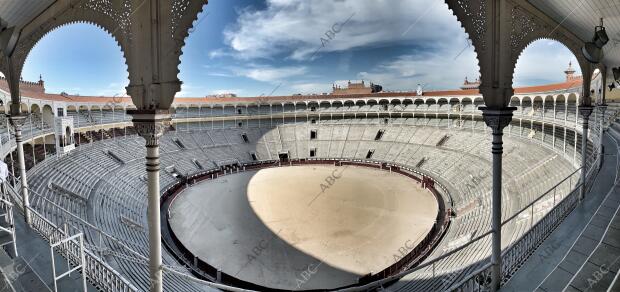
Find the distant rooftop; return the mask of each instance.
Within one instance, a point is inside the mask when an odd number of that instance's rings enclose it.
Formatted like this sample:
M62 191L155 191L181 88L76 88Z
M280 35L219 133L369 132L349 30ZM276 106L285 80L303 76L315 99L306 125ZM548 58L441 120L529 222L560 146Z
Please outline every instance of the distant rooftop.
M416 91L382 91L381 86L371 83L367 86L366 81L354 82L349 82L346 88L334 84L332 93L326 94L321 94L277 96L239 97L235 94L229 93L211 95L204 97L175 97L175 103L214 103L231 102L229 103L307 100L330 99L410 97L420 96ZM44 81L40 78L37 82L26 81L20 80L20 88L22 96L37 99L68 102L105 103L112 102L116 104L125 103L132 104L131 97L103 96L85 96L73 95L63 92L59 94L46 93ZM542 93L580 88L582 83L582 76L574 76L575 72L570 62L566 72L566 81L559 83L515 88L515 94ZM480 94L478 88L481 80L469 81L466 77L464 83L459 89L449 90L425 91L421 96L472 96ZM0 89L9 93L7 81L4 77L0 77Z

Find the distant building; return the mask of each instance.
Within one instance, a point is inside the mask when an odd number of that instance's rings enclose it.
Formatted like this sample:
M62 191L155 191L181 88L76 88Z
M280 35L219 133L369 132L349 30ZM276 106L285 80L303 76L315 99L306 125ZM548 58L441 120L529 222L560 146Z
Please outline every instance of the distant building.
M26 90L39 93L45 93L45 84L43 80L41 74L38 82L26 81L23 80L23 78L20 78L20 89ZM6 78L0 76L0 86L7 88L8 88L8 82Z
M343 88L339 86L334 84L332 88L332 94L335 95L363 94L368 94L380 92L382 91L382 86L371 83L368 88L363 80L359 83L353 83L349 80L347 87Z
M468 79L466 76L463 85L459 88L463 90L474 89L478 89L481 83L479 78L472 82L468 81Z
M233 98L237 97L237 95L233 93L221 93L223 94L219 94L207 95L206 98Z
M576 76L574 75L576 71L572 68L572 62L573 61L569 62L569 66L564 72L566 75L566 82L568 82L580 79L583 77L579 76Z
M566 82L570 82L580 80L582 79L582 76L576 75L575 76L576 70L574 70L572 66L572 62L571 60L568 67L564 72L566 75ZM480 78L478 78L474 81L469 81L467 77L466 76L463 85L459 88L463 90L474 89L478 89L481 83Z

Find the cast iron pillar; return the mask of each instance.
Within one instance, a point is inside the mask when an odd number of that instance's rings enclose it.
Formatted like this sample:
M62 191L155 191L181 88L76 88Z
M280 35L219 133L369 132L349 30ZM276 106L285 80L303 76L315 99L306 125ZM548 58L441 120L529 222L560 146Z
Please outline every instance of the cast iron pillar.
M146 168L148 179L148 200L147 215L149 235L149 273L150 285L149 290L152 292L160 292L163 290L162 269L161 240L160 203L160 185L159 176L160 166L159 139L164 133L169 126L171 121L171 116L168 110L132 110L127 112L133 116L132 120L135 128L138 134L145 139L147 152L146 155Z
M593 107L589 105L580 105L579 111L582 116L583 123L582 124L582 140L581 153L582 157L581 158L582 162L581 164L582 168L581 173L581 180L582 184L580 190L580 200L583 200L585 198L586 188L587 161L587 146L589 127L589 117L593 111Z
M485 107L478 108L483 112L483 117L486 125L492 129L492 209L492 254L491 259L492 269L491 290L495 291L499 290L501 282L501 267L502 263L501 254L501 224L502 216L501 212L502 196L502 165L503 143L503 130L512 121L513 112L517 107L508 107L496 109Z

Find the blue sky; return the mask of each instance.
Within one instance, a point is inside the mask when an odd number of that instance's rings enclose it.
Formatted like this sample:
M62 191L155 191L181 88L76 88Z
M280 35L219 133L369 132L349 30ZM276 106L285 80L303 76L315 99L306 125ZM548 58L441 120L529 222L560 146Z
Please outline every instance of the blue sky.
M201 96L220 93L235 93L241 96L252 96L264 94L283 95L298 93L315 93L330 92L332 83L342 84L349 80L364 80L382 85L386 90L411 90L424 83L426 89L450 89L459 87L467 75L471 81L479 75L473 48L468 45L467 36L456 19L442 1L428 0L226 0L211 0L197 20L183 50L179 76L184 84L177 96ZM120 49L109 35L95 26L84 24L74 24L59 28L42 39L28 56L22 77L27 80L37 80L42 73L47 92L89 95L125 95L124 87L128 84L126 68ZM563 71L574 57L566 48L554 41L540 40L528 47L519 61L515 75L515 86L534 85L564 81Z

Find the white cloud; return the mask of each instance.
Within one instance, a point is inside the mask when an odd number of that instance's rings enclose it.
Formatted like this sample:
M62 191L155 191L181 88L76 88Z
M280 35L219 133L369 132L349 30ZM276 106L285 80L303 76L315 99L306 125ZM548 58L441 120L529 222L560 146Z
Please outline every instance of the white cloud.
M352 50L376 47L408 46L417 49L394 60L386 60L381 66L359 72L355 78L371 80L392 89L413 89L420 83L427 83L429 89L454 88L461 84L464 77L475 78L479 75L474 49L468 43L468 37L455 17L443 1L419 0L267 0L264 10L242 9L235 25L227 28L223 35L230 49L227 53L242 60L257 59L276 60L283 57L299 61L308 60L318 51L317 56L331 52L345 52L350 54ZM559 82L565 77L562 73L569 60L574 58L570 52L554 41L542 40L530 46L519 61L515 76L515 86L531 85L532 83ZM255 72L249 71L245 76L261 81L285 78L282 74L275 78L270 71ZM346 71L350 68L350 56L342 56L337 68ZM342 23L351 18L342 28ZM575 61L574 66L579 71Z
M227 51L223 48L218 48L220 49L213 50L208 53L208 54L211 59L221 57L230 56L231 54L231 52Z
M229 74L231 73L215 72L209 72L206 74L210 76L221 77L234 77L237 75Z
M181 90L174 95L177 97L191 97L204 96L204 88L201 86L197 86L193 84L189 83L183 83L181 86Z
M112 82L105 88L94 91L97 92L96 96L128 96L125 88L129 83L129 79L125 79L127 80L124 82ZM74 92L77 93L79 92Z
M328 93L332 92L332 84L330 83L298 83L300 84L295 84L291 85L291 88L296 92L294 93L309 94L313 94Z
M240 95L243 90L241 89L221 89L217 90L214 90L209 93L209 94L214 95L224 94L228 94L232 93L233 94Z
M268 0L266 10L242 10L235 26L224 31L225 39L237 57L249 59L262 57L269 58L281 53L297 60L307 59L320 49L319 54L324 52L345 51L350 49L374 45L388 45L397 42L406 42L415 41L417 45L449 47L455 38L464 38L465 34L456 19L442 1L416 0L342 0L338 1L328 0Z
M232 68L233 72L239 76L242 76L253 79L258 81L274 83L289 78L302 75L307 72L307 68L302 66L273 67L269 66L261 66L251 65L250 68Z
M436 51L417 52L413 54L402 55L390 60L386 61L372 70L359 72L357 77L383 86L384 90L414 90L418 83L426 84L426 89L453 89L457 88L465 77L472 79L478 78L479 73L473 49L465 44L465 47L455 46L451 49L447 49Z

